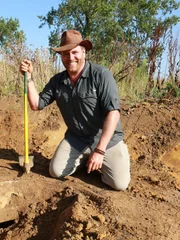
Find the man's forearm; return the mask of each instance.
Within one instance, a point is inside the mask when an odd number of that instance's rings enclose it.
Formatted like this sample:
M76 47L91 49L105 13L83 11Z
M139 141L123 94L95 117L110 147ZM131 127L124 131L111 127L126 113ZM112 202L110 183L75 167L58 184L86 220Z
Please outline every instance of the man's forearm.
M39 95L36 89L33 81L32 81L28 83L28 98L29 104L32 110L36 111L38 110L39 100Z
M120 118L120 112L117 110L113 110L108 113L105 119L104 125L103 126L102 133L99 142L97 146L98 149L105 151L108 144L113 135L117 125Z

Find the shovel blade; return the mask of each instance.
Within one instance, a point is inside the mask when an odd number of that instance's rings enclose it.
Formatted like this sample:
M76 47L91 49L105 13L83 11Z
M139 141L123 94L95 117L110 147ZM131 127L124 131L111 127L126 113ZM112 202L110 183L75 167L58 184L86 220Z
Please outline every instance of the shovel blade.
M19 165L24 168L25 172L28 173L30 172L30 170L34 165L34 161L33 163L34 156L28 156L28 161L25 161L25 156L19 156Z

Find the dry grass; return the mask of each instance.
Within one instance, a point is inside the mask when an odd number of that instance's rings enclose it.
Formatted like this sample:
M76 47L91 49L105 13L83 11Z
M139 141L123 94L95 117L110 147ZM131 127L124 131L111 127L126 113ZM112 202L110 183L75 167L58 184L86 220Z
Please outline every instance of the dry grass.
M29 49L24 45L19 46L15 45L17 46L13 46L7 51L0 49L0 96L5 95L13 95L11 94L21 95L23 92L23 77L19 70L20 62L24 59L30 59L33 64L33 77L38 91L42 90L44 86L55 73L61 70L61 66L59 58L55 59L52 55L50 55L49 49L39 48L41 49Z
M23 77L20 72L19 69L20 64L23 59L30 59L33 64L33 78L38 92L40 92L53 75L63 70L63 66L60 59L58 55L54 56L50 53L49 49L42 48L38 49L29 49L25 44L16 45L14 44L7 50L0 49L0 96L16 94L15 95L19 96L23 95ZM113 72L118 85L120 98L129 98L138 101L144 99L146 92L146 87L148 83L148 78L147 63L142 61L141 65L136 66L132 64L132 67L128 68L128 71L125 73L121 70L125 68L127 63L122 59L121 60L117 59L109 69ZM155 98L162 95L161 90L157 89L155 93L152 88L152 94ZM179 88L176 88L174 96L179 96ZM90 60L93 59L93 56L87 55ZM104 65L103 62L99 64Z

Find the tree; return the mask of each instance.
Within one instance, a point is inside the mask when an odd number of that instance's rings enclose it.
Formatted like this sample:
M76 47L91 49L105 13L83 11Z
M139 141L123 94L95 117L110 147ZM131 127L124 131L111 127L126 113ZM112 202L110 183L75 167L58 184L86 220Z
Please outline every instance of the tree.
M81 32L83 36L90 36L92 40L96 40L98 35L98 41L102 38L107 40L120 40L125 37L131 41L139 39L143 43L153 36L153 31L156 27L157 23L161 22L165 24L163 25L176 24L180 18L174 16L170 17L164 17L180 6L175 0L125 0L80 0L76 1L72 0L63 0L56 10L52 7L46 16L39 16L39 18L42 23L40 27L46 24L51 28L53 28L50 35L50 44L57 45L56 39L51 36L59 34L66 29L71 28L76 28ZM158 17L159 12L161 15Z
M120 68L116 74L119 78L123 71L123 77L130 73L129 69L132 67L132 69L144 59L146 59L150 66L154 65L158 56L162 55L163 47L163 42L161 41L169 28L177 23L180 19L179 17L170 15L172 11L177 9L180 5L177 1L173 0L108 0L62 0L57 9L52 8L45 16L39 16L41 23L40 27L46 24L51 28L49 42L51 46L58 46L59 42L60 34L66 29L74 28L80 31L84 37L89 38L94 44L92 57L96 59L97 62L102 62L109 67L120 62ZM153 52L153 64L149 54L152 47L159 47L158 51ZM155 36L157 33L157 28L159 33L157 42L159 45L154 46Z
M19 30L20 25L19 24L19 20L15 18L14 21L12 18L8 19L3 19L1 16L0 19L0 47L7 49L8 49L9 46L16 43L21 43L25 42L25 35L23 31L21 30Z

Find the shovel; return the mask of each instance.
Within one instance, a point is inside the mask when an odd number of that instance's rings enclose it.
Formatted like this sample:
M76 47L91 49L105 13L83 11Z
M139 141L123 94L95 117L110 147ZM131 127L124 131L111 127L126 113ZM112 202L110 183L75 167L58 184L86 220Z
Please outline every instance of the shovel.
M28 143L28 107L27 94L28 90L27 85L27 72L24 72L24 154L26 155L22 156L19 156L19 165L24 168L25 172L28 173L29 173L31 168L34 166L33 160L34 156L28 156L28 150L29 152Z

